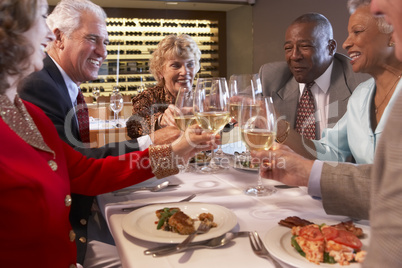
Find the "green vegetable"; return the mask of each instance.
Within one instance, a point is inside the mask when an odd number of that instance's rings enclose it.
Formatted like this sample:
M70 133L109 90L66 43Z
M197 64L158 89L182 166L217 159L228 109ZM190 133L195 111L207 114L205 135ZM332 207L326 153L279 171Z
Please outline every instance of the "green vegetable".
M296 240L296 236L292 236L291 241L291 245L298 251L301 256L305 257L306 255L304 251L303 251L299 245Z
M336 262L334 258L328 255L330 254L328 252L324 252L324 263L326 263L335 264Z
M171 209L167 207L163 209L163 212L161 212L161 217L158 222L157 227L158 230L161 229L165 222L174 214L179 211L178 209L174 209L170 210Z
M291 240L291 244L298 252L301 256L305 257L306 254L302 250L298 243L297 244L296 237L298 236L292 236ZM328 252L324 252L324 258L323 262L326 263L334 264L337 263L333 257L329 256L329 254Z

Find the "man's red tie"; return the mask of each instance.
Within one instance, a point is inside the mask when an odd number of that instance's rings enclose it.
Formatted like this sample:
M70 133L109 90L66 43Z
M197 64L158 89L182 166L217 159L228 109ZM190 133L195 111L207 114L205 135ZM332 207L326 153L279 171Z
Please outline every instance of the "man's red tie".
M83 95L80 89L77 96L77 98L76 115L78 120L79 128L82 143L89 143L90 141L89 128L89 118L88 109Z
M305 85L303 93L298 105L296 121L296 131L303 136L309 139L316 139L316 122L314 114L315 114L315 105L314 98L311 92L311 87L313 86L314 82Z

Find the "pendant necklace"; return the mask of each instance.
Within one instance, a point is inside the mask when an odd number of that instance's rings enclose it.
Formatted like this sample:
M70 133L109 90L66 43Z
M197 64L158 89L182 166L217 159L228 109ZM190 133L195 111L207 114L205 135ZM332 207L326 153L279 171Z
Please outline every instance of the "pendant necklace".
M387 98L387 97L392 90L400 79L401 77L401 75L399 75L393 85L389 90L379 105L375 105L375 101L374 104L375 108L374 111L376 115L378 112L378 110L383 104Z

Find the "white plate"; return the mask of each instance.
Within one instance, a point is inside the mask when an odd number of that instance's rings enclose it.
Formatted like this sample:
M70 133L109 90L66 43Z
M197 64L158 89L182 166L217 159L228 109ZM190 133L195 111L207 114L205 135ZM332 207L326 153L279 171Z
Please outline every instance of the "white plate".
M134 211L124 217L122 223L122 227L125 232L133 237L148 241L162 243L180 243L188 236L156 229L158 218L156 216L155 211L167 207L178 207L186 214L192 218L198 218L198 215L202 213L209 213L213 214L215 223L217 223L217 227L211 228L206 234L198 235L194 238L194 241L201 241L213 238L221 235L229 231L235 227L237 223L237 217L232 211L219 205L194 202L178 202L172 203L151 205Z
M320 263L320 265L315 264L310 262L305 258L300 255L291 245L291 238L292 236L290 228L282 226L276 226L268 231L263 241L269 252L275 257L283 262L298 268L336 268L340 267L345 268L356 268L362 266L358 263L351 263L350 265L344 266L337 264ZM355 225L363 229L364 237L360 239L363 245L362 247L363 251L368 249L369 237L369 227L357 224ZM318 224L324 223L330 225L334 224L339 223L331 220L310 220Z

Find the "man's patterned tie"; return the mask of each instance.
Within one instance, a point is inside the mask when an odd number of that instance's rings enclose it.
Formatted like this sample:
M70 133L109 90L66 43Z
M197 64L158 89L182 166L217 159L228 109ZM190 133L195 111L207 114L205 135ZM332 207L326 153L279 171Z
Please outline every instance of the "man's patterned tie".
M311 87L313 86L314 82L305 85L303 93L298 105L296 121L296 131L303 136L309 139L316 139L316 122L314 114L315 114L315 105L314 98L311 92Z
M78 120L81 139L82 143L89 143L90 141L89 128L89 120L88 109L83 95L80 89L79 90L77 97L76 115Z

